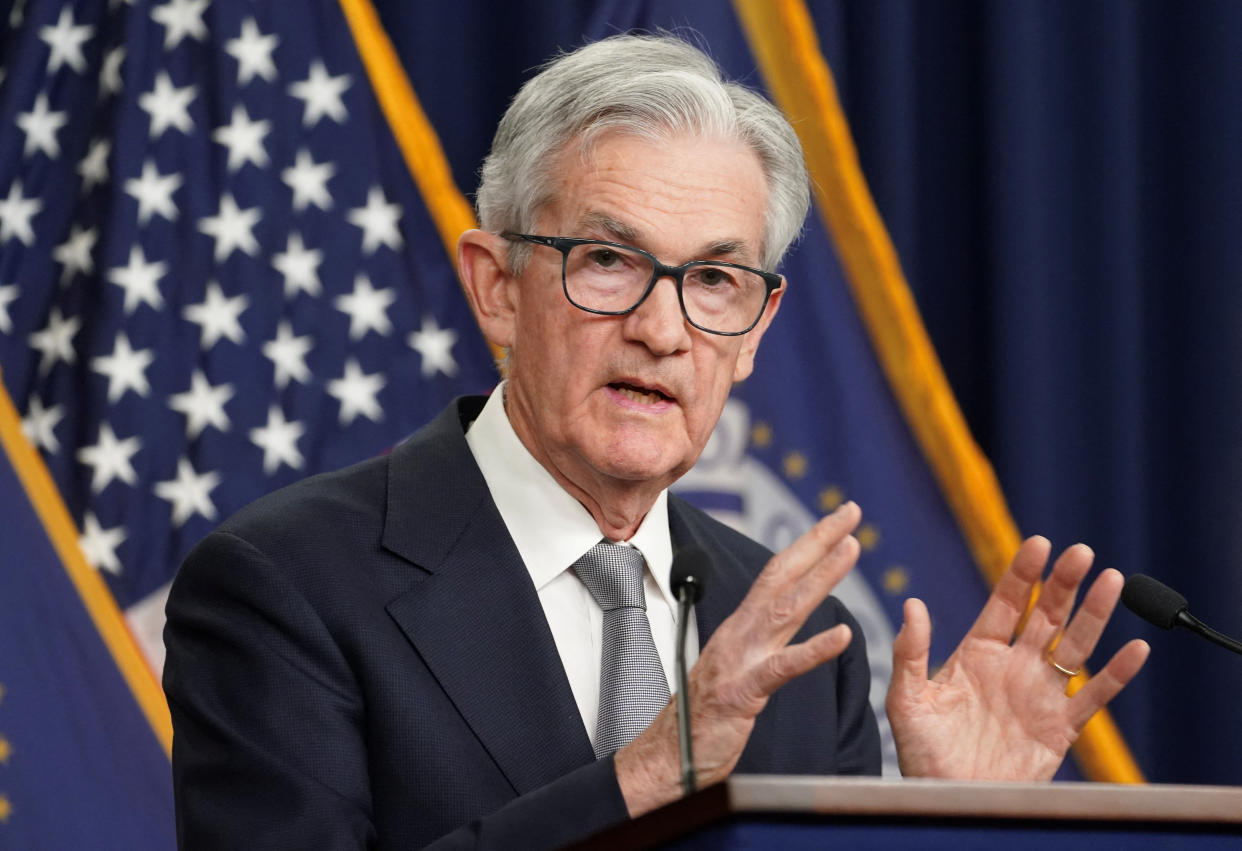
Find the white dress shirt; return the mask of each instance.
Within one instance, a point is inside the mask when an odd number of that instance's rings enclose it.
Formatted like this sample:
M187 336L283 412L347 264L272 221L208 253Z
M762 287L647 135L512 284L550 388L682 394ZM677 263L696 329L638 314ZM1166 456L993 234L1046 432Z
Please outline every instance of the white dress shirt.
M602 645L602 610L570 567L604 537L589 512L557 483L550 473L533 457L515 433L504 410L502 384L493 392L465 438L537 591L588 735L594 745L597 719ZM622 543L638 548L646 561L644 588L653 638L671 691L675 691L676 603L669 586L672 550L667 511L667 492L663 490L631 539ZM687 632L687 665L692 665L698 654L697 626L692 610Z

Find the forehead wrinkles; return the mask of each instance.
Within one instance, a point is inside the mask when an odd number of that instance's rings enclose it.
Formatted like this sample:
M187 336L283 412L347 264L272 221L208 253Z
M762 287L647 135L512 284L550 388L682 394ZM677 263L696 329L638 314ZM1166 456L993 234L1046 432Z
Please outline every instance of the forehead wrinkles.
M641 230L606 213L598 211L588 211L577 222L573 235L587 235L594 236L602 234L607 240L643 248L646 240ZM750 257L755 255L758 249L739 237L705 241L694 251L692 259L701 259L731 257Z

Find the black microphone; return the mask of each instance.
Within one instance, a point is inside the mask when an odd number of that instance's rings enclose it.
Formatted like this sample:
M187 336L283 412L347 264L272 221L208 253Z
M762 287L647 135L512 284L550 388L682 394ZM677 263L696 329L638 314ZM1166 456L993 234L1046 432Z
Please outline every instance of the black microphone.
M670 586L678 602L678 615L676 660L678 728L683 791L687 795L692 794L697 787L692 749L691 724L689 713L688 679L685 655L686 635L692 605L702 597L711 564L710 556L702 549L695 547L689 547L678 550L674 557L670 573Z
M1218 645L1242 655L1242 643L1209 627L1189 613L1187 600L1180 594L1152 577L1140 573L1128 578L1123 588L1121 599L1124 605L1134 613L1150 623L1167 630L1182 626Z

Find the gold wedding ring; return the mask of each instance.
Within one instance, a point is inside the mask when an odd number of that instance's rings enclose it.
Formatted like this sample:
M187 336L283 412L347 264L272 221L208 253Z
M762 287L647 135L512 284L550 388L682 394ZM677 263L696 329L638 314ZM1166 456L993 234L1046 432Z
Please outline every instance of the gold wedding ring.
M1055 670L1069 678L1074 678L1083 672L1081 668L1075 670L1064 667L1055 661L1050 653L1046 656L1046 660Z

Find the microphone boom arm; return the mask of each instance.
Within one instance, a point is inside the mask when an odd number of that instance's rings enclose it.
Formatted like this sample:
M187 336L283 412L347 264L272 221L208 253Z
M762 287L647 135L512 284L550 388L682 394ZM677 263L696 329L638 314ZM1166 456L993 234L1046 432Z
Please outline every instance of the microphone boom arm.
M1176 614L1177 625L1182 626L1218 645L1234 652L1242 655L1242 643L1208 626L1184 609Z

